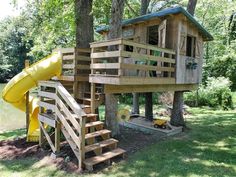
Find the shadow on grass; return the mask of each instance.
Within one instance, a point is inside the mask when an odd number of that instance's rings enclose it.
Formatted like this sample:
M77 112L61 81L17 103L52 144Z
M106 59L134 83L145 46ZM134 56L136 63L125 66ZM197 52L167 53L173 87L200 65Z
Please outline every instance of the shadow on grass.
M172 176L189 176L193 175L202 176L236 176L236 140L235 136L236 132L236 113L232 111L228 112L224 111L217 111L205 110L207 111L199 110L188 120L188 125L192 130L183 133L179 136L173 137L161 142L148 147L128 159L128 161L115 167L112 172L107 172L106 175L117 174L113 176L159 176L163 177Z
M18 129L14 130L1 133L0 134L0 142L1 140L12 139L17 137L21 137L26 135L26 129L24 128L20 129Z

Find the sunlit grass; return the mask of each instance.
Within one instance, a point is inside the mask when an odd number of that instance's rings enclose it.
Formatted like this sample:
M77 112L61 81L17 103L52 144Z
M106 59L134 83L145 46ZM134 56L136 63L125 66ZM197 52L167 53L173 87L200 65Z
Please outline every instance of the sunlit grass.
M98 177L102 176L127 177L159 176L163 177L176 176L182 177L183 176L229 176L236 177L236 171L236 111L227 111L197 108L192 108L188 110L191 114L186 117L187 125L190 129L177 136L170 137L162 141L149 146L128 157L127 161L123 161L97 173L93 174L85 174L79 176L93 176ZM44 165L38 160L30 157L26 159L20 159L12 161L0 160L0 166L1 176L72 176L76 176L76 174L68 174L63 171L59 170L53 165ZM124 104L121 108L127 108ZM104 113L104 109L99 111Z

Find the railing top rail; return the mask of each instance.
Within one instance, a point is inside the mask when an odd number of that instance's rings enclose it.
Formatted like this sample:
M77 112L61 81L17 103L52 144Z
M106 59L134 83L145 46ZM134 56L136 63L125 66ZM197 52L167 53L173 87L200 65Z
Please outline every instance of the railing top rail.
M136 42L129 40L121 38L118 38L114 39L101 41L90 43L90 47L92 48L99 47L103 47L113 45L119 45L119 44L135 46L136 47L147 49L154 50L167 53L172 54L176 54L176 52L174 50L165 48L157 47L157 46L145 43Z
M101 41L90 43L90 47L92 48L97 47L102 47L106 46L115 45L122 44L122 38L118 38L114 39Z
M74 112L76 114L82 117L84 117L86 115L82 108L80 106L70 94L63 86L63 85L59 83L58 87L57 85L57 90L63 98L71 108Z
M167 53L172 54L176 54L176 52L174 50L170 49L157 47L157 46L145 43L135 42L130 40L122 39L122 44L127 45L129 45L142 48L153 50L157 50L158 51Z
M39 86L42 86L53 87L57 89L57 91L67 103L71 108L74 112L76 114L81 117L81 118L85 116L87 114L84 111L76 101L71 95L64 87L60 82L46 81L39 81Z

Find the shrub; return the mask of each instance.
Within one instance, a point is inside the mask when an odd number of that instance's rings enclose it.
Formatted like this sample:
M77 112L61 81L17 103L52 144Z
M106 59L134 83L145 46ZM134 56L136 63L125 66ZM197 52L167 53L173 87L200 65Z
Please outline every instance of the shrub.
M9 80L11 71L10 69L11 65L0 65L0 83L5 83L7 80L8 78Z
M201 106L205 106L216 107L220 106L224 109L231 109L233 108L232 95L231 88L230 90L231 83L228 78L220 77L216 78L208 78L208 79L205 86L203 85L200 86L198 91L196 91L190 92L185 94L185 104L189 105L190 106L197 106L195 105Z

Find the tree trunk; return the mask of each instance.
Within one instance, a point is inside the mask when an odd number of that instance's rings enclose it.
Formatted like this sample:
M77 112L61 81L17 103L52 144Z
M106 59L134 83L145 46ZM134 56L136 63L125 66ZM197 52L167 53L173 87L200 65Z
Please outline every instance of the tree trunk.
M90 43L94 41L93 21L92 6L92 4L93 0L75 0L75 13L76 33L76 47L79 48L90 48ZM83 93L87 90L89 89L89 83L87 82L79 82L76 87L77 87L76 90L78 90L78 93L77 93L79 97L83 97Z
M112 3L111 14L110 29L108 35L108 39L113 39L121 37L122 31L122 21L124 6L124 0L113 0ZM118 111L117 99L116 99L114 94L106 94L105 97L106 101L105 102L106 109L105 107L106 123L107 128L111 130L112 132L112 136L115 136L120 134L118 121L117 118L117 109ZM111 48L109 48L109 50L114 50Z
M151 120L149 121L153 121L153 107L152 94L150 91L149 93L145 93L145 115L146 119Z
M133 103L132 114L138 114L140 113L139 108L139 94L137 93L133 93ZM140 16L141 15L145 15L147 12L148 7L150 2L150 0L141 0ZM145 100L145 114L146 116L146 111L149 118L151 113L153 116L152 110L152 106L148 105L150 104L146 105L147 100L146 102ZM146 99L151 100L152 100L152 95L150 98L150 94L147 94L146 92L145 97ZM151 108L150 109L150 110L147 109Z
M184 103L183 96L184 91L176 91L174 94L173 108L172 110L170 124L176 126L186 126L185 123L183 115L183 101ZM192 15L194 15L197 2L197 0L189 0L188 2L187 11Z
M152 121L153 119L153 106L152 93L145 93L145 116L147 119ZM141 4L140 15L144 15L147 14L147 10L150 2L150 0L141 0Z
M112 130L112 136L115 136L120 134L119 126L117 116L118 104L116 96L113 94L105 94L105 106L106 104L105 114L106 120L105 120L107 128L111 130Z
M189 0L188 3L187 7L187 11L192 15L194 16L196 6L197 2L197 0Z
M147 14L147 10L150 2L150 0L141 0L141 6L140 11L140 15L144 15Z
M140 111L139 113L139 93L133 93L133 105L132 114L137 115L139 115Z
M90 48L89 42L93 42L94 38L93 25L93 15L91 14L92 10L92 4L93 0L75 0L75 10L76 28L76 47L79 48Z
M185 126L185 122L183 116L183 92L181 91L175 91L174 96L173 108L172 110L170 123L172 124L170 125L179 126Z

